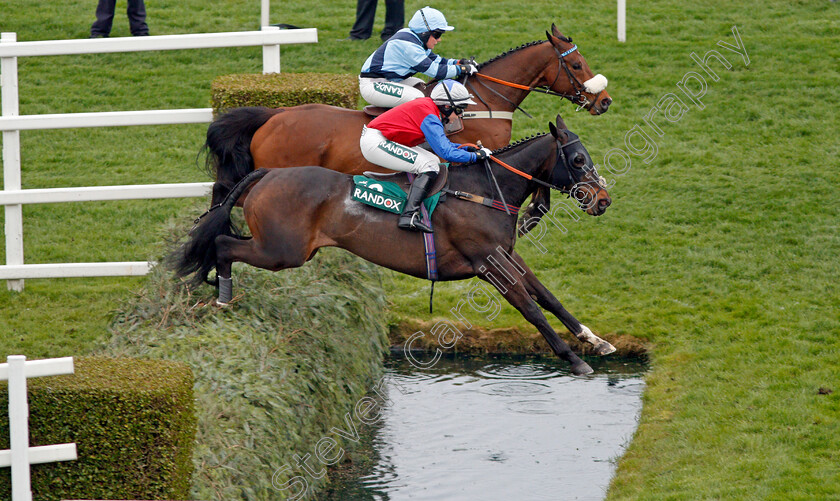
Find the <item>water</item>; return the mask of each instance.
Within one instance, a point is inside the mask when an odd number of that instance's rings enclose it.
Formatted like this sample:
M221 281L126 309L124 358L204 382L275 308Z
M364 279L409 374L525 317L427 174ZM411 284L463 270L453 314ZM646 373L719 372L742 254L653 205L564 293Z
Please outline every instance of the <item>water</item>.
M571 376L564 362L548 358L525 358L457 357L440 360L433 368L420 371L403 358L390 359L387 366L388 401L377 424L369 429L369 461L334 487L324 500L541 500L601 500L614 470L614 464L633 434L641 406L643 363L616 358L588 359L596 374L582 378Z

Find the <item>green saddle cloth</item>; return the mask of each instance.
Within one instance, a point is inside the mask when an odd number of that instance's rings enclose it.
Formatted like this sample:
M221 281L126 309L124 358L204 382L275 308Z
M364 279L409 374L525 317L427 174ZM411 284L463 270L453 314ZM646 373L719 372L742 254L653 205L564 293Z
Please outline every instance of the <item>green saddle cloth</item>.
M352 199L383 210L398 214L402 212L408 194L397 183L370 178L362 175L354 175L353 180L355 185L352 194ZM425 199L423 203L427 210L430 217L437 205L442 192L439 192Z

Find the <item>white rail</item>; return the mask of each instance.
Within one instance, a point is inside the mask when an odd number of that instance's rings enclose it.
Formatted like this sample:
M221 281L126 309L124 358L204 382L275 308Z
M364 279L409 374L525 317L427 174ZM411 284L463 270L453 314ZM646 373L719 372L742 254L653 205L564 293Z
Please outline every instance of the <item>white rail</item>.
M77 460L76 443L71 443L30 447L29 440L27 385L27 378L57 375L74 374L74 365L72 357L30 361L26 361L26 356L12 355L7 357L7 363L0 364L0 380L8 380L8 401L10 449L0 451L0 467L11 467L12 501L32 501L30 470L30 465L51 462Z
M69 128L204 123L212 121L212 109L146 110L90 113L19 115L17 58L43 56L257 46L263 46L263 73L280 73L280 44L317 43L317 29L281 30L277 27L263 26L262 31L51 41L16 42L16 33L1 33L0 38L0 94L2 109L0 124L3 140L3 189L0 193L0 204L5 208L5 231L6 265L0 265L0 280L7 280L8 289L22 291L25 278L48 278L141 275L148 273L150 262L140 262L24 264L22 205L27 204L114 200L193 197L206 196L212 183L196 183L37 189L21 190L20 131Z

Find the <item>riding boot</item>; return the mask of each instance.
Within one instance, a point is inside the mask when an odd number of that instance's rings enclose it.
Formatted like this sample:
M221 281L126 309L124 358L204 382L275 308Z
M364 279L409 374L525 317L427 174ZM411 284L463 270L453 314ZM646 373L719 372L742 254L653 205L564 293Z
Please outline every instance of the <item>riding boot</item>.
M437 172L425 172L418 175L410 187L406 202L398 223L398 228L428 233L432 233L432 228L424 223L420 211L420 205L427 196L429 189L436 179L438 174Z

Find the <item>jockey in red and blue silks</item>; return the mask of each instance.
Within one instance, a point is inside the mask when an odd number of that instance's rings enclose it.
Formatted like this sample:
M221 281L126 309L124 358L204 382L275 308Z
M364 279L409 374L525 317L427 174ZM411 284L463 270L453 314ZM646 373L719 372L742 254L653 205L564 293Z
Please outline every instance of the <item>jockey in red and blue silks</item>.
M465 73L470 74L477 72L477 68L473 62L467 59L449 59L443 58L432 52L444 32L453 30L440 11L427 6L417 11L408 23L408 28L401 29L370 55L363 65L359 78L361 95L369 103L376 106L390 108L424 96L423 92L414 86L424 83L421 79L414 77L415 73L422 73L438 80L457 77Z
M424 224L419 214L419 208L439 172L439 156L448 162L467 163L486 158L490 153L490 149L467 147L459 150L459 144L453 143L446 137L443 123L453 112L459 115L468 104L475 104L464 85L452 80L444 80L436 86L430 96L414 100L387 111L370 122L363 130L360 142L361 153L369 162L393 170L413 173L417 176L410 188L406 203L398 224L400 228L430 232L431 228ZM417 146L425 141L429 144L434 154Z

